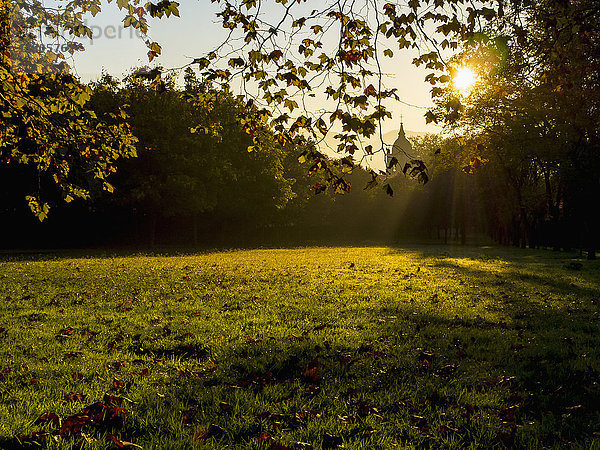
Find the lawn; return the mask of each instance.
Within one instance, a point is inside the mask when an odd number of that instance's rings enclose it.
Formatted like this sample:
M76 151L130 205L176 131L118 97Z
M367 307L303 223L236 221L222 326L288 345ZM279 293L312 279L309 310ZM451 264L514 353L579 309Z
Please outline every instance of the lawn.
M574 253L508 249L421 246L405 248L309 248L215 252L193 255L71 257L67 255L3 256L0 273L0 448L214 448L300 449L309 448L552 448L565 447L600 448L600 262L582 260Z

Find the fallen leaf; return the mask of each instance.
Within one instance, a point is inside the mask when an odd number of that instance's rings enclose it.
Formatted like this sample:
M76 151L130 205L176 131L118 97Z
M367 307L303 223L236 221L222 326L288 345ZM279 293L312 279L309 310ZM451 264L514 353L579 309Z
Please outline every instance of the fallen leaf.
M78 393L72 393L64 396L64 400L70 402L78 401L82 402L85 398L86 397L82 394Z
M55 428L59 428L61 424L61 419L57 414L49 412L46 412L41 416L37 419L35 423L37 424L39 423L52 422L52 424Z
M225 430L217 425L212 424L204 430L197 430L193 438L197 441L204 441L212 437L218 437L222 436L225 432Z

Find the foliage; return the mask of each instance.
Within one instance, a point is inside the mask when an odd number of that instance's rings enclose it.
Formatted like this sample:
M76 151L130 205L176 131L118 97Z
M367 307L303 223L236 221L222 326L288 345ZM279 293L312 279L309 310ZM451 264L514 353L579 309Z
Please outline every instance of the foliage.
M67 72L68 68L55 52L43 50L32 37L33 31L39 24L50 22L49 11L37 2L11 2L3 0L0 6L0 110L2 117L0 124L0 164L6 167L21 166L31 167L37 180L35 190L25 193L31 211L41 220L46 219L50 206L45 200L42 186L47 179L59 187L63 201L68 203L76 198L88 198L93 190L113 190L105 178L115 170L117 160L135 155L135 139L131 134L127 115L118 108L99 116L89 109L91 90ZM69 52L77 51L77 46L67 46ZM46 26L46 32L51 35L57 33ZM73 27L73 32L80 36L83 32Z
M538 245L544 228L551 228L550 239L556 247L568 247L583 239L593 257L597 236L589 231L597 226L598 214L588 205L600 192L600 179L597 172L600 167L600 142L598 134L598 64L598 20L600 13L596 2L559 2L549 1L509 4L502 18L488 27L485 34L478 34L452 61L453 67L468 66L478 74L478 83L466 94L454 89L450 80L445 86L434 91L438 107L434 114L459 133L470 135L480 146L471 145L472 158L484 157L491 162L487 179L491 209L503 234L513 235L509 239L518 244ZM504 208L497 203L507 199L508 203ZM465 171L474 172L473 167L467 167Z
M464 22L457 7L464 10L459 1L437 2L432 7L426 2L411 0L404 9L390 3L364 0L361 5L335 2L318 5L309 13L306 5L284 0L253 1L219 2L220 11L217 15L228 35L223 45L195 58L190 64L199 68L205 81L227 86L238 79L246 95L252 99L258 109L242 120L244 124L264 123L273 129L280 144L308 138L319 141L329 132L334 133L339 142L338 150L350 161L362 152L373 153L372 147L362 148L361 140L375 135L383 120L391 116L385 102L398 98L394 89L385 88L380 58L393 56L393 48L405 49L419 47L418 43L425 43L414 63L436 71L446 66L438 50L455 49L485 23L496 17L496 11L488 7L495 3L491 0L482 2L479 8L467 8ZM96 15L100 10L100 0L86 1L78 0L70 3L71 7L58 13L35 1L33 6L18 0L15 5L26 10L33 24L43 24L51 36L60 39L60 31L47 23L59 23L64 31L79 36L90 36L91 30L81 21L85 11ZM115 3L125 13L124 26L137 28L145 35L148 31L148 18L179 16L178 3L172 1L148 2L119 0ZM346 192L348 187L341 176L316 152L305 154L312 167L325 172L327 181L337 192ZM161 68L139 72L145 79L154 80L156 87L162 86ZM156 59L161 53L160 44L147 39L149 61ZM329 106L312 115L313 97L326 97ZM412 165L415 178L426 180L425 165L419 161ZM255 149L263 146L259 136L253 136ZM427 80L433 83L444 78L432 74ZM55 59L62 56L61 51L48 54ZM252 134L253 126L247 128Z
M209 213L224 220L259 220L266 222L293 197L292 182L285 177L282 161L286 154L265 128L255 132L262 136L263 148L260 152L252 151L252 139L246 132L246 125L240 126L237 116L252 109L225 89L210 88L200 83L192 73L187 72L185 89L177 89L172 82L166 83L161 93L149 88L148 83L134 76L128 78L122 87L108 75L95 85L92 103L96 110L108 111L127 103L133 132L139 140L139 158L120 164L114 183L118 191L114 200L143 214L166 217L186 217L195 223L202 213Z

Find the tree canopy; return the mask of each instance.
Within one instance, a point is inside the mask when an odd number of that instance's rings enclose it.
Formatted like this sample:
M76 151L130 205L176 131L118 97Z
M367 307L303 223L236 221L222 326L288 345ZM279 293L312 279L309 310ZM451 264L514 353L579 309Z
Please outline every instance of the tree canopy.
M381 122L391 117L389 105L398 99L396 91L385 86L384 61L399 51L413 49L419 53L412 63L430 70L426 78L437 106L425 116L461 136L456 161L470 175L482 167L493 166L514 189L517 207L514 219L524 231L531 227L531 213L522 188L529 185L534 198L540 188L546 204L539 214L544 221L576 216L590 230L598 220L588 201L598 193L598 19L600 7L593 0L485 0L474 4L460 0L410 0L403 4L373 0L323 2L278 0L217 1L217 15L226 34L221 45L211 49L201 49L188 65L198 70L201 83L212 88L186 95L186 100L209 112L218 92L236 91L245 95L245 113L238 116L240 128L251 139L247 150L259 152L275 143L281 147L321 141L326 134L334 132L342 159L336 166L318 151L308 149L299 156L313 172L322 172L324 182L316 190L349 191L343 174L365 155L384 150L383 138L379 149L365 144L365 140L381 133ZM68 74L64 56L83 48L70 38L92 35L84 14L96 15L103 5L100 0L74 0L62 9L47 8L40 1L2 1L2 70L3 162L31 165L42 176L52 176L67 201L76 196L86 197L94 183L110 189L105 179L120 157L132 156L135 137L129 132L126 113L116 111L100 118L88 106L89 90ZM110 0L123 12L123 27L134 27L147 37L151 20L180 15L177 1ZM426 164L411 154L403 161L394 160L385 173L372 173L371 185L391 186L378 181L394 171L397 163L416 178L425 181ZM190 128L193 132L217 137L222 127L219 118L209 113ZM137 71L136 76L151 82L158 91L164 90L167 72L158 65ZM475 84L470 90L459 90L456 75L467 66L472 71ZM61 44L52 49L39 47L33 30L40 30ZM160 61L161 44L146 37L149 63ZM42 219L48 209L34 192L29 198L32 210Z

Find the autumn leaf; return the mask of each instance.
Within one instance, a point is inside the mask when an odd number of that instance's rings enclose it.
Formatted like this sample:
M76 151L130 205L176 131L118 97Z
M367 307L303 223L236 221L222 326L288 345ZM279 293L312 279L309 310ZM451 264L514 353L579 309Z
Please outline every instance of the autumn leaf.
M318 372L319 362L317 357L307 364L302 374L306 380L314 383L320 380L320 375L319 377Z
M222 436L225 432L225 430L217 425L212 424L204 429L198 429L194 435L194 439L197 441L205 441L212 437L218 437Z
M77 401L82 402L85 398L86 397L82 394L78 393L72 393L64 396L64 400L68 402L73 402Z

